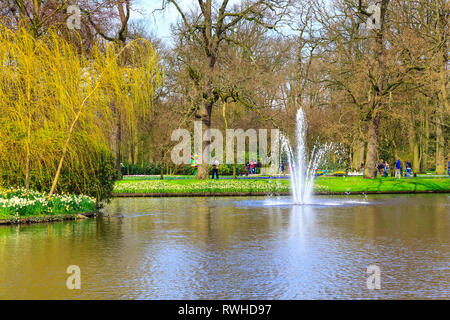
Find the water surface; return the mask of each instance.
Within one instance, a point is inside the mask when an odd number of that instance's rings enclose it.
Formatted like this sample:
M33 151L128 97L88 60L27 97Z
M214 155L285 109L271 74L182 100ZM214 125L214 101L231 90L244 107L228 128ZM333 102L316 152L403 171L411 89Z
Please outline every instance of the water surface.
M292 206L288 197L267 199L261 198L115 198L106 209L103 218L24 226L0 226L0 299L304 299L448 299L450 295L449 241L450 195L392 195L333 197L317 197L314 205ZM368 290L366 286L367 266L377 264L381 269L381 290ZM81 290L67 290L66 284L68 265L78 265L81 270Z

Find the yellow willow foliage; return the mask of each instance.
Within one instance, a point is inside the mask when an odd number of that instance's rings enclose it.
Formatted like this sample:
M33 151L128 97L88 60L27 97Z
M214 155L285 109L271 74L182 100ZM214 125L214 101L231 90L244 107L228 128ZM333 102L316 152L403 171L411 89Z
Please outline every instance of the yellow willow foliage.
M56 186L59 174L66 158L70 158L72 162L77 160L89 163L89 157L83 147L87 141L94 150L101 150L107 148L107 143L112 131L113 115L113 106L119 106L129 121L135 120L135 113L145 114L153 107L153 93L156 87L161 85L163 74L158 63L158 57L147 40L136 40L121 49L114 44L94 45L89 55L86 55L60 37L57 30L50 30L42 37L36 40L25 27L11 30L0 24L0 173L2 178L16 184L28 183L30 172L37 181L44 176L54 175L52 193Z

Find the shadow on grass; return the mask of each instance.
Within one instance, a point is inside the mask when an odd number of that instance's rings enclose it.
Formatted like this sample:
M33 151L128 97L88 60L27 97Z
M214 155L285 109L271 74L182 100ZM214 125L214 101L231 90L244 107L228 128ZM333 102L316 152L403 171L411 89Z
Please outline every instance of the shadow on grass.
M446 188L444 184L431 181L416 180L412 180L405 178L407 179L401 180L391 181L393 182L391 190L396 190L400 191L402 190L415 192L420 191L441 191L448 190L448 188ZM450 188L450 183L449 186Z
M409 179L406 178L401 180L393 178L377 178L373 180L365 180L364 187L362 183L359 189L358 187L358 183L355 184L356 189L370 191L384 192L389 191L409 191L413 192L424 191L443 191L450 190L450 180L447 188L445 181L434 182L429 180L425 181L421 179L417 181L415 178Z

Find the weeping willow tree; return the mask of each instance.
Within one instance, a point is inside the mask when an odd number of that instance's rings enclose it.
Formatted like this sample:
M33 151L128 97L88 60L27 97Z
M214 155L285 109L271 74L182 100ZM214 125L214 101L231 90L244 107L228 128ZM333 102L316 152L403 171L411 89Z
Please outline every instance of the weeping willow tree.
M70 185L69 177L78 184L78 188L68 188L81 192L85 189L79 186L81 181L86 187L93 171L103 171L97 164L105 154L111 153L109 140L113 129L113 114L111 106L118 103L128 116L129 121L133 121L136 113L151 111L153 104L153 91L161 84L162 76L157 56L149 42L141 39L136 40L121 48L114 44L95 44L89 54L80 51L61 37L56 30L50 30L43 36L37 39L24 27L12 30L0 25L0 60L2 67L0 74L0 145L0 167L3 184L31 186L50 191L50 195L58 190L58 182L62 179L67 182L63 186ZM128 64L120 63L126 54Z

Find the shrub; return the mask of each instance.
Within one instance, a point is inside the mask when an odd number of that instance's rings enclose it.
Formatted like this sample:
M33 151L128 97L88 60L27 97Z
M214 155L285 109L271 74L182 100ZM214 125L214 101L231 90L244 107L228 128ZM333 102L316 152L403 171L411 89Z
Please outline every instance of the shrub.
M111 152L105 149L101 150L95 150L92 146L84 145L85 150L75 157L74 153L67 158L63 166L56 190L56 193L67 193L87 195L96 199L96 203L100 207L103 202L107 202L111 197L115 182L118 178L117 170L115 168L115 162ZM30 188L39 192L49 192L54 175L54 170L46 168L39 172L31 171L30 176ZM25 184L23 175L11 173L7 171L2 172L4 187L11 187L23 188Z
M219 175L228 175L232 174L232 167L231 169L229 165L224 165L222 164L221 166L220 164L218 169Z
M49 196L45 193L30 190L9 188L11 189L0 189L0 217L21 216L28 216L44 214L48 215L63 214L72 214L89 212L95 210L95 199L82 195L64 195L66 194Z

